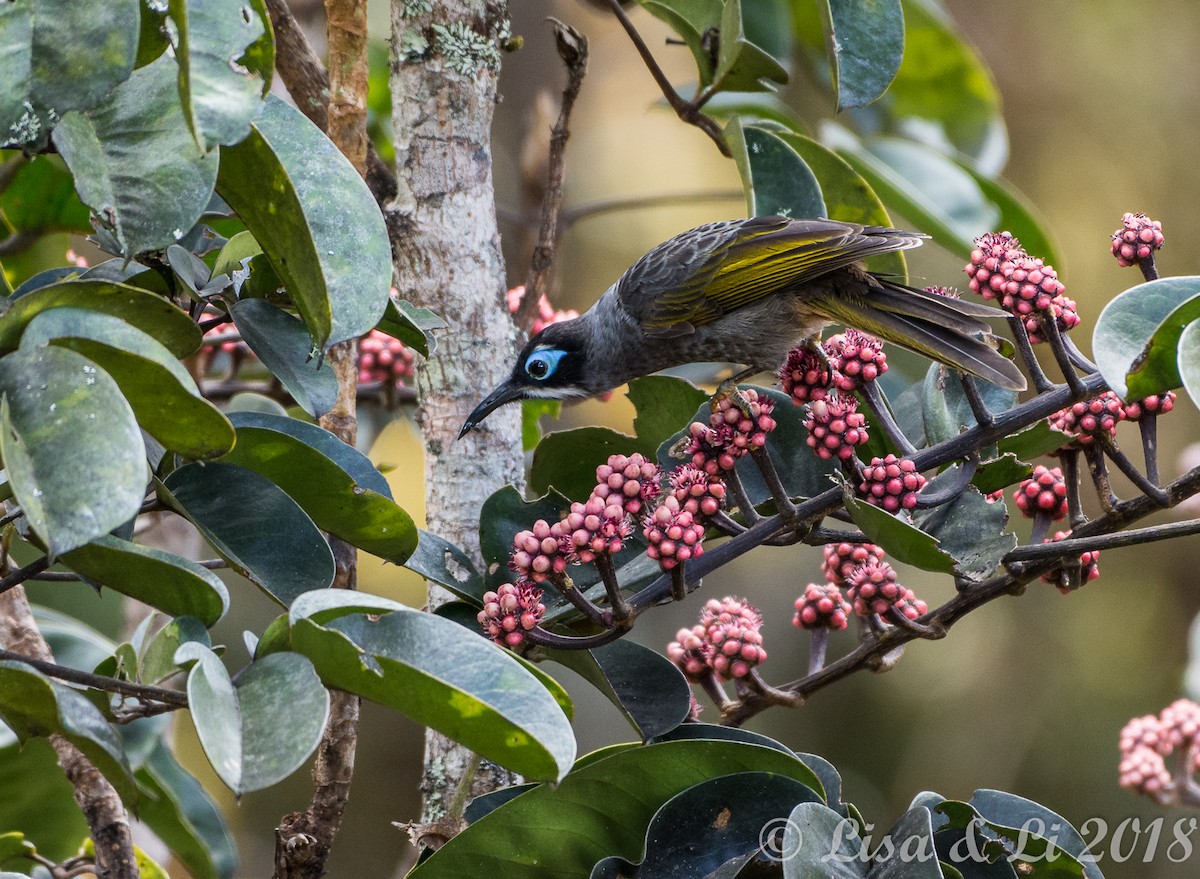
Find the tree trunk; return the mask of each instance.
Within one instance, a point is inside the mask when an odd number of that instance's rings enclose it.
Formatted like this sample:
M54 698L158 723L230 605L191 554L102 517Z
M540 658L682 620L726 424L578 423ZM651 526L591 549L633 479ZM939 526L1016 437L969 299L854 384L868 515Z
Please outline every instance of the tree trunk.
M509 406L491 415L485 427L457 441L458 430L478 399L506 376L514 354L515 332L504 303L505 277L495 213L490 139L499 63L497 43L508 30L504 4L482 0L392 0L392 27L395 62L391 79L398 194L388 213L400 296L440 314L450 326L416 376L419 395L418 422L424 434L428 529L464 548L479 563L478 515L485 498L506 483L523 484L519 407ZM471 752L431 731L426 737L423 824L446 821L443 833L429 828L423 841L437 844L437 837L452 834L463 799L511 782L510 773L485 763L477 772ZM431 585L430 608L446 601L449 594Z

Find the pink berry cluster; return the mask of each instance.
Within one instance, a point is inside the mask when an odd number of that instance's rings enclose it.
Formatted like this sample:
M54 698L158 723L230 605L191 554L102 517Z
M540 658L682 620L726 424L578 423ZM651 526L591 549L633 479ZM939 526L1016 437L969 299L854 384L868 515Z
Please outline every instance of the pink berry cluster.
M1063 448L1077 448L1093 444L1097 435L1106 434L1111 437L1115 435L1117 423L1126 418L1126 413L1120 398L1110 389L1091 399L1077 402L1050 416L1050 423L1052 427L1068 435L1070 439Z
M398 340L376 329L372 329L368 334L360 339L358 349L358 383L363 384L377 382L393 386L402 386L413 374L414 354Z
M562 530L557 523L551 525L544 520L538 519L530 529L521 531L513 537L513 548L508 566L521 578L540 583L564 573L568 562L569 544L563 541Z
M689 441L686 451L692 466L714 476L732 470L738 459L751 450L765 446L767 434L775 429L777 422L771 417L775 404L767 395L760 396L754 388L746 388L738 391L741 401L736 400L733 395L722 397L716 404L707 425L694 421L689 428ZM747 411L743 411L739 404L744 404Z
M847 328L845 332L834 335L825 342L823 347L833 367L832 382L837 389L850 393L875 380L887 371L886 356L882 349L882 342L876 338L853 328Z
M668 645L667 654L691 682L700 682L711 672L721 680L742 679L767 658L761 634L762 618L758 610L744 600L730 596L719 600L709 600L701 611L698 624L690 628L679 629L675 640Z
M856 447L869 441L865 417L858 409L857 398L846 393L834 391L822 399L816 400L806 407L804 425L809 433L806 442L819 458L826 459L848 460L854 456Z
M557 310L552 307L544 294L539 298L536 315L530 329L530 334L534 335L549 325L578 317L578 312L573 310ZM526 294L526 289L523 284L507 291L506 296L506 303L510 313L515 314L519 309Z
M917 504L917 496L927 482L910 459L899 459L892 453L883 458L876 457L862 470L862 481L859 486L859 494L869 503L891 513L904 509L911 509Z
M673 493L664 496L661 503L644 519L643 534L648 541L647 554L651 559L656 559L663 570L670 570L683 562L703 554L702 542L705 529L700 517L684 508Z
M702 519L714 516L725 504L727 488L724 481L705 472L689 464L682 464L669 475L670 492L678 502L682 510Z
M643 512L644 507L656 500L661 493L661 471L657 464L649 460L639 453L628 456L618 454L611 456L606 464L600 465L596 471L597 485L592 494L621 505L628 514L636 516Z
M486 634L501 646L515 648L523 642L526 632L535 627L545 613L546 607L542 602L543 592L532 580L522 578L516 584L504 583L497 590L486 592L483 598L484 606L476 617Z
M795 403L802 405L814 401L824 399L829 391L831 383L831 374L827 358L823 357L810 345L802 345L790 350L779 374L783 392L790 395Z
M624 542L633 532L632 519L626 510L610 496L607 500L594 492L585 503L573 502L570 510L557 527L560 542L569 563L590 563L600 554L615 554L621 551Z
M1067 485L1060 467L1049 468L1040 464L1035 466L1032 475L1020 483L1014 495L1016 506L1026 517L1031 518L1041 515L1055 521L1063 519L1068 513Z
M1176 396L1174 392L1168 391L1161 395L1150 395L1141 400L1124 404L1124 413L1126 421L1139 422L1146 416L1164 414L1171 411L1174 407Z
M1081 553L1078 559L1080 566L1080 579L1081 585L1089 582L1099 576L1098 564L1099 550L1090 550ZM1058 588L1061 593L1066 594L1070 591L1068 578L1064 568L1058 567L1042 576L1042 580ZM1046 538L1043 543L1053 542L1065 539L1070 536L1070 531L1059 531L1051 538Z
M1060 332L1067 332L1080 322L1075 302L1065 295L1065 289L1052 266L1026 252L1017 239L1008 232L986 234L977 238L969 262L964 269L969 278L969 288L987 299L996 300L1023 323L1031 341L1035 343L1044 341L1042 322L1047 314L1055 321Z
M1121 228L1113 232L1111 249L1119 265L1125 267L1132 266L1148 259L1164 245L1164 239L1161 223L1150 219L1145 214L1128 212L1123 215Z
M1121 731L1119 739L1120 761L1118 770L1120 786L1152 797L1164 805L1176 803L1179 786L1166 765L1166 758L1176 753L1176 765L1183 784L1200 766L1200 705L1188 699L1178 699L1157 715L1148 715L1131 719Z
M794 625L799 628L840 630L847 627L849 614L853 612L863 618L870 618L877 614L886 620L890 611L912 621L928 612L926 603L917 598L911 590L898 584L896 572L884 559L883 550L875 544L842 542L824 545L822 570L827 583L823 585L810 583L795 601Z

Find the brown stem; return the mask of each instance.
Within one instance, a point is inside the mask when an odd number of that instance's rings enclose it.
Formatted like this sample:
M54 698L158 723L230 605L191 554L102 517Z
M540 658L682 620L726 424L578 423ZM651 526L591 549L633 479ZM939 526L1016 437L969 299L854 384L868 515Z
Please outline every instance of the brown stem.
M135 683L85 672L32 656L0 648L0 660L15 661L27 664L48 676L107 692L111 692L145 701L159 702L175 707L188 707L187 694L174 690Z
M1055 389L1055 385L1048 378L1042 369L1030 342L1023 321L1015 316L1009 316L1008 321L1016 347L1021 358L1033 379L1034 387L1039 394Z
M587 68L588 44L586 37L557 19L549 18L554 28L557 51L567 68L568 82L562 93L559 116L551 134L546 187L542 199L539 235L532 254L530 270L525 285L525 294L515 318L518 328L525 329L531 325L542 297L547 293L557 242L560 212L562 207L565 166L565 149L570 134L569 121L574 104L579 94Z
M137 879L139 875L126 811L117 792L82 752L65 739L55 734L49 737L64 773L73 786L75 799L87 822L96 853L96 874L103 879ZM37 627L22 587L17 587L0 595L0 642L14 653L48 663L53 663L53 655Z

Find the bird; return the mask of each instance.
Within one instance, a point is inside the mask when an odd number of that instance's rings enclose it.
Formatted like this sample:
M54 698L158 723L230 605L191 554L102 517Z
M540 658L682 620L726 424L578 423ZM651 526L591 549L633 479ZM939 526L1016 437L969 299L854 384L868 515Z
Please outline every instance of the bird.
M828 219L793 219L779 215L710 222L679 234L642 255L582 316L547 326L527 341L508 377L479 403L462 425L460 439L502 405L525 398L571 399L595 396L636 378L686 363L715 361L747 365L746 374L777 370L793 347L811 342L823 328L836 322L869 333L1008 389L1023 390L1027 383L1017 366L981 337L991 329L984 319L1008 316L998 309L908 287L883 274L867 272L865 258L918 247L928 235Z

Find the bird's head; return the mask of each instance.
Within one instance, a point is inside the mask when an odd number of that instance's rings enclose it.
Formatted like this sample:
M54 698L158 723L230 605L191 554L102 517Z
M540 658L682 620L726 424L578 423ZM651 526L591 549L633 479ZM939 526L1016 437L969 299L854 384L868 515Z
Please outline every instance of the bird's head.
M595 388L587 375L587 324L581 317L548 326L530 340L519 355L509 378L490 393L468 416L459 434L460 438L481 423L492 411L510 402L528 398L559 399L590 396L608 388Z

